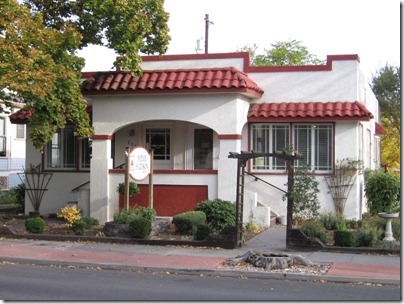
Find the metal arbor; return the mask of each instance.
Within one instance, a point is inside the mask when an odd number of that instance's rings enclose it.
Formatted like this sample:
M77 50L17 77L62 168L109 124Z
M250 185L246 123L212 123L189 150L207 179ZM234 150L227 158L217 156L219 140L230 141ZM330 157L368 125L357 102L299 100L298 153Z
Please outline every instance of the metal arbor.
M291 193L294 181L294 160L298 159L302 159L302 155L297 153L294 151L290 154L283 152L276 151L275 153L258 153L253 151L249 152L245 151L241 151L240 153L234 152L229 152L228 158L234 158L238 160L237 175L236 204L236 228L235 247L241 247L242 243L243 219L244 191L244 182L245 168L248 160L259 157L272 157L281 158L285 160L287 164L288 178L288 190L286 194L287 198L287 220L286 243L288 245L288 240L289 232L292 226L293 208L293 201L289 194Z

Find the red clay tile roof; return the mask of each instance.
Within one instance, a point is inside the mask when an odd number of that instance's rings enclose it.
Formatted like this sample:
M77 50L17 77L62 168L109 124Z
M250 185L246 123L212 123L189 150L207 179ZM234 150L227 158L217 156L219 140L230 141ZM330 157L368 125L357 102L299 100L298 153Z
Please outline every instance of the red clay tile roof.
M279 121L314 120L312 119L323 121L348 120L356 120L367 121L374 117L366 108L363 104L356 102L293 102L271 103L251 104L248 115L248 121L252 122L265 121Z
M375 135L382 136L380 135L385 135L386 131L381 124L380 124L376 122L375 125Z
M86 79L82 85L82 91L84 95L105 94L147 94L174 93L223 92L233 92L248 93L253 95L259 97L263 94L263 90L243 72L231 67L223 68L176 69L168 70L145 70L141 77L133 76L129 72L123 71L96 72Z
M31 116L32 116L32 111L30 110L25 110L21 109L14 113L9 116L10 122L14 124L26 124Z

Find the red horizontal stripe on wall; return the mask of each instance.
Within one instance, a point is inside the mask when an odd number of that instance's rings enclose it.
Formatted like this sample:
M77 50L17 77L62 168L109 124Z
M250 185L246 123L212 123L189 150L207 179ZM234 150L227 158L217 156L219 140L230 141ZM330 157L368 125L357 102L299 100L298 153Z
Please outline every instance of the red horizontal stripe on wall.
M238 134L221 134L223 135L218 135L218 139L225 140L232 140L237 139L235 140L240 140L242 139L242 135Z
M113 136L114 135L93 135L92 134L91 139L96 140L112 140Z

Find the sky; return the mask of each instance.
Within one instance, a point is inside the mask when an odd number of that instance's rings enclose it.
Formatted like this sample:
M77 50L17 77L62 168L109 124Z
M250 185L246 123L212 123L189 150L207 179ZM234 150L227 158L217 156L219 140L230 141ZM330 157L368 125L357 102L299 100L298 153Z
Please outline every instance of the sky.
M327 55L355 54L359 55L362 71L369 82L378 70L387 64L400 67L401 26L400 15L402 2L398 0L340 0L336 1L316 0L165 0L164 8L170 15L168 25L170 29L171 40L166 54L189 54L204 53L204 46L201 51L196 51L196 40L205 38L205 14L209 14L209 19L214 23L209 26L209 53L217 53L234 52L244 46L257 44L259 50L270 49L272 44L281 41L297 40L320 60L325 60ZM112 64L116 56L114 52L104 47L90 46L77 53L86 59L86 65L83 71L99 71L112 70Z

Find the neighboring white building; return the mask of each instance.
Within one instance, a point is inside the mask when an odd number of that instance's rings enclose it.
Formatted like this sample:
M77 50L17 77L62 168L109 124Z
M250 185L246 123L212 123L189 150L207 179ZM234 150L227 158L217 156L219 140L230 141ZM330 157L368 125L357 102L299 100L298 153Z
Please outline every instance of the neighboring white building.
M83 73L83 93L91 110L95 133L91 141L74 139L72 127L68 126L59 132L47 146L43 155L28 141L26 164L41 164L44 171L54 172L44 197L40 211L44 213L57 212L70 201L77 201L84 214L93 216L103 222L110 221L119 208L118 184L124 181L125 147L143 146L154 151L154 199L153 206L159 216L171 216L191 209L202 200L218 198L235 202L236 196L237 161L228 157L230 152L250 151L271 152L293 145L312 166L321 189L319 196L322 212L334 211L334 204L324 177L332 173L336 161L348 158L363 161L366 168L380 167L380 139L377 131L380 114L378 102L361 72L358 55L328 55L326 65L313 66L250 67L248 53L213 54L151 56L143 57L143 76L138 78L125 71L89 72ZM244 219L252 218L264 225L269 225L269 214L286 215L286 205L282 192L248 175L245 179ZM246 170L265 181L286 190L287 173L283 162L269 158L250 161ZM363 174L359 174L349 194L344 213L346 217L359 219L366 210ZM142 190L133 203L148 206L148 178L139 182ZM16 123L25 123L24 116L14 115ZM26 212L32 210L27 202Z
M21 184L21 180L17 173L23 174L25 166L26 142L26 128L24 124L12 124L10 121L9 115L16 112L22 108L23 103L11 102L11 106L5 109L11 113L4 112L0 113L0 191L8 190ZM22 179L23 175L21 175Z

